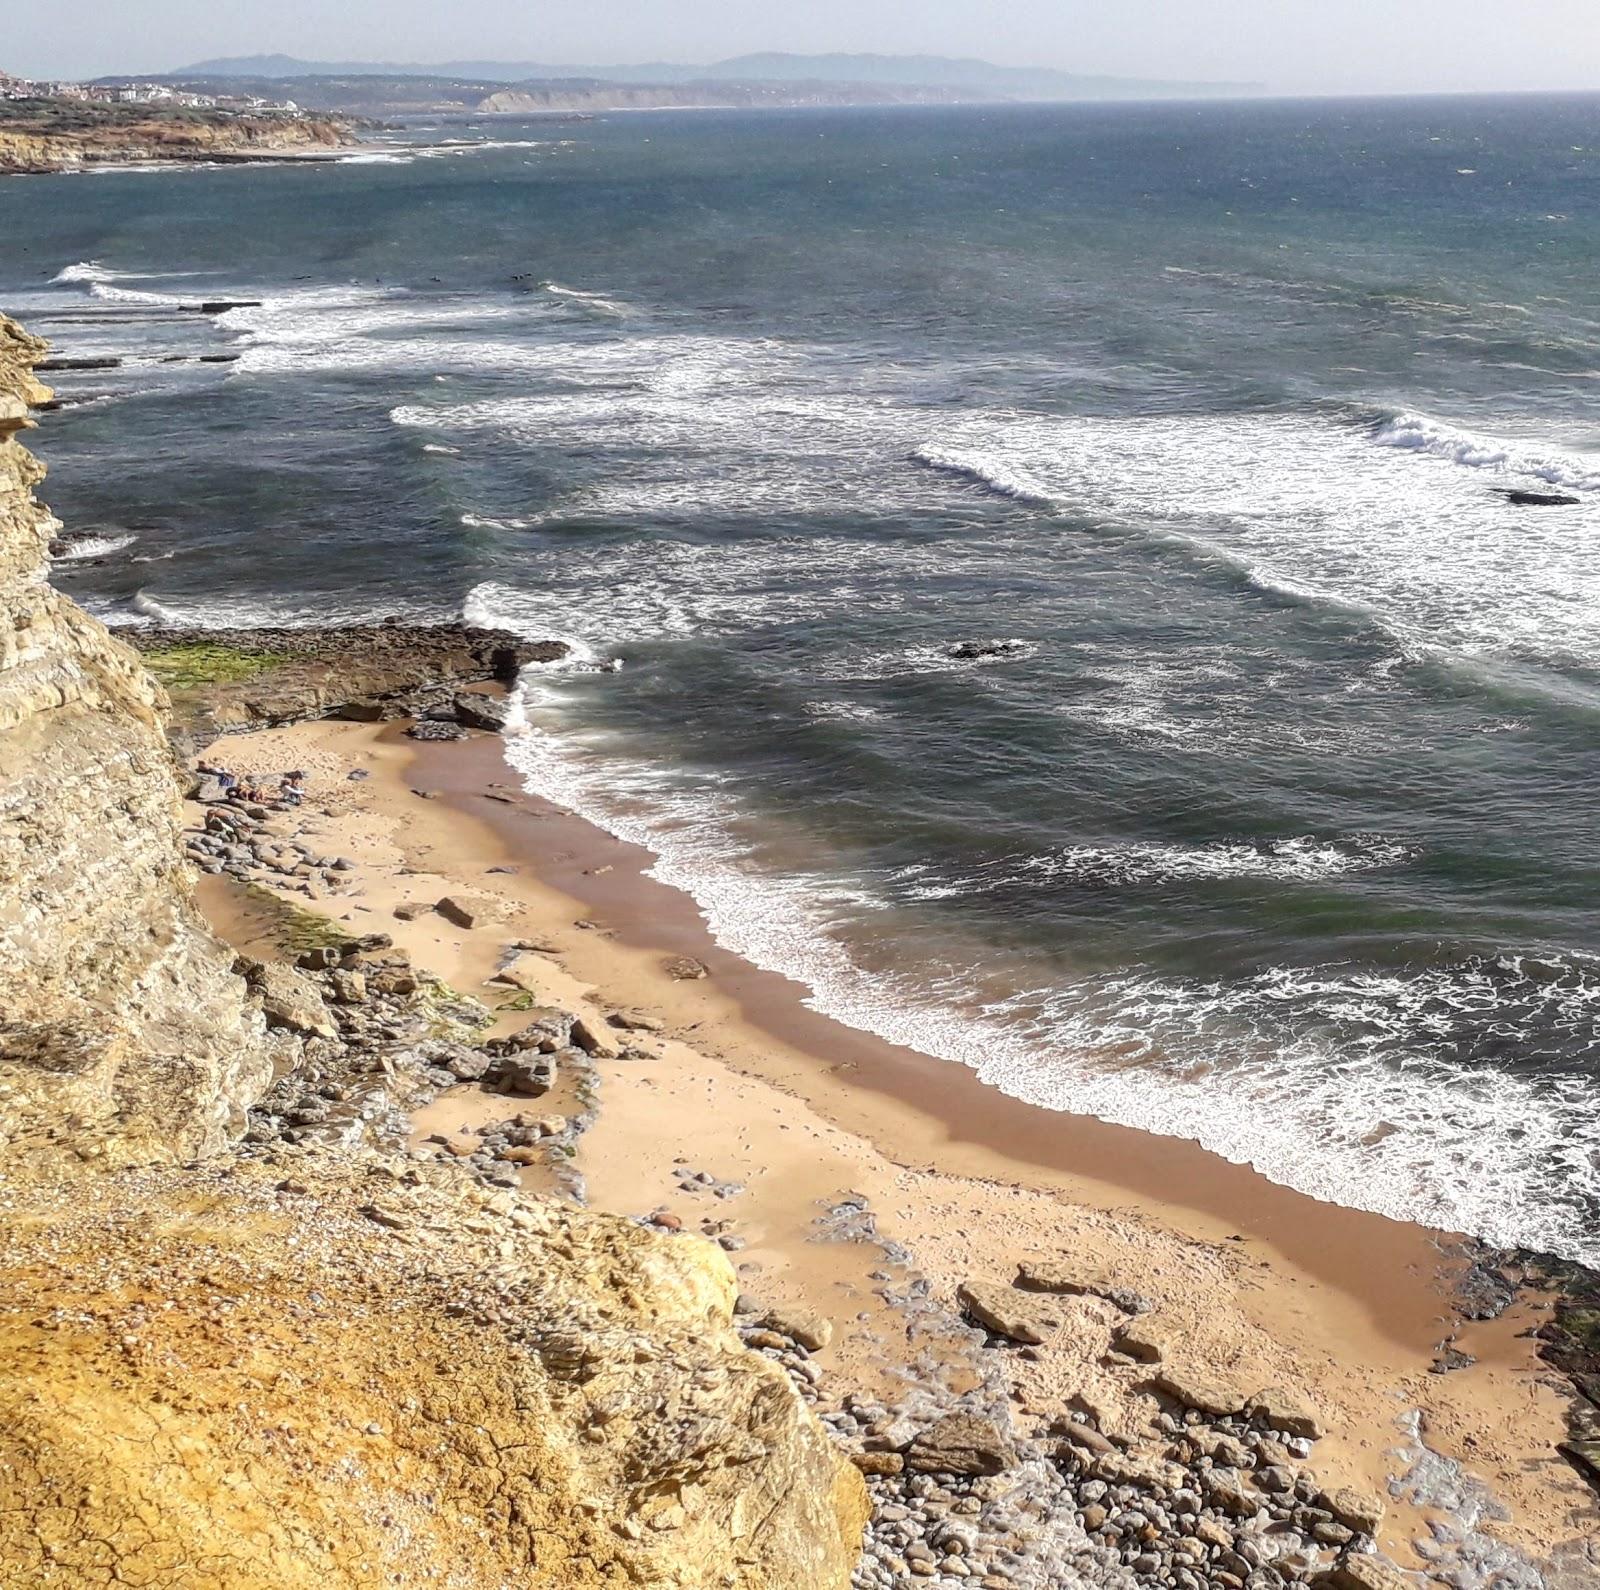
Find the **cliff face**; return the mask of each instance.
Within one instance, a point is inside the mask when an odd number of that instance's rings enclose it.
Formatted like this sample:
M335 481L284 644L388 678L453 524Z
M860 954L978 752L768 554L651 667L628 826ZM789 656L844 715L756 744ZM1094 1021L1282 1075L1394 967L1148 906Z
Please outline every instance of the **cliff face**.
M236 1141L244 1112L279 1068L300 1066L314 1088L342 1051L314 985L282 964L272 970L322 1011L315 1038L268 1032L247 984L197 917L180 846L178 784L163 728L164 698L129 650L45 582L45 546L54 522L31 494L43 471L16 439L44 392L31 375L44 346L0 317L0 1492L0 1558L6 1583L164 1590L375 1590L412 1585L468 1590L658 1586L665 1590L845 1590L859 1554L867 1494L776 1363L745 1350L732 1324L736 1277L720 1248L479 1182L460 1169L415 1163L395 1136ZM399 1073L401 1055L344 1050L375 1088Z
M192 115L181 120L149 113L107 119L100 125L54 127L21 120L9 123L0 117L0 174L46 173L92 165L261 158L333 150L353 142L348 126L335 118L255 117L217 114L209 118Z
M206 930L193 904L179 843L179 788L159 717L163 698L132 652L46 583L44 560L53 520L31 495L44 470L16 439L29 424L28 405L46 395L30 373L45 345L0 318L0 1143L15 1152L48 1146L103 1161L185 1160L222 1147L271 1076L274 1046L230 969L232 957Z

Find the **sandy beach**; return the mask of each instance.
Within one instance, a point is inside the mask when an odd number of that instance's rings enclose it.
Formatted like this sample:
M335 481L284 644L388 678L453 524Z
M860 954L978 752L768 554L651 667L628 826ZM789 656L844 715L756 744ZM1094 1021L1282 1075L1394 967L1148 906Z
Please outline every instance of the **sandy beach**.
M1001 1369L1019 1429L1042 1434L1077 1409L1133 1455L1162 1447L1149 1366L1113 1349L1125 1313L1093 1289L1056 1299L1063 1327L1038 1346L977 1353L955 1299L964 1282L1012 1283L1020 1263L1057 1266L1140 1295L1167 1338L1165 1363L1248 1390L1290 1387L1326 1428L1312 1462L1316 1483L1385 1498L1379 1546L1403 1567L1423 1567L1432 1519L1536 1557L1594 1533L1593 1495L1558 1453L1567 1398L1526 1335L1542 1318L1537 1298L1485 1323L1463 1323L1452 1298L1465 1258L1444 1234L1316 1202L1184 1143L1033 1108L988 1089L962 1068L896 1048L809 1011L801 987L730 957L710 940L691 901L646 876L651 857L522 792L493 734L435 746L406 739L397 725L313 722L222 740L209 753L246 771L305 768L309 794L296 819L312 845L349 863L336 888L293 884L283 896L358 933L387 932L418 964L497 1011L496 1030L513 1030L531 1002L627 1019L629 1058L600 1057L600 1107L572 1162L590 1204L721 1239L752 1295L826 1316L833 1339L816 1357L832 1381L871 1394ZM414 1121L417 1146L465 1133L516 1103L467 1085L441 1096ZM201 900L219 934L248 949L257 930L247 891L221 877L203 879ZM430 909L444 895L469 904L470 928ZM1433 1372L1443 1344L1476 1361L1447 1373ZM1443 1493L1410 1428L1453 1478ZM1475 1481L1495 1505L1467 1504Z

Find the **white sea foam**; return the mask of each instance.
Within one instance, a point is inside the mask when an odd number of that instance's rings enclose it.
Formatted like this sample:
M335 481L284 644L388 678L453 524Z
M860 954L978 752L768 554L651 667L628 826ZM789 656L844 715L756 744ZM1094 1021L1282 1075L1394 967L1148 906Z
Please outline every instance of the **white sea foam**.
M57 284L88 283L114 283L120 281L138 281L152 279L152 273L117 270L95 260L76 262L60 270L50 281ZM160 279L186 279L213 276L218 272L206 270L189 270L185 271L163 271L158 274Z
M540 344L525 334L541 320L557 315L555 307L533 296L504 301L413 293L400 289L352 284L347 286L311 288L268 294L258 306L227 311L216 322L242 338L240 370L264 373L306 370L419 370L477 373L485 371L537 371L549 361ZM503 327L509 335L498 337L493 332Z
M204 629L245 629L271 627L312 628L334 625L374 623L393 615L424 624L460 618L460 609L443 603L362 600L359 596L345 599L327 596L253 598L241 596L195 598L174 594L156 595L142 588L131 599L115 599L86 594L77 598L92 614L113 627L146 624Z
M81 261L64 268L52 279L55 283L84 285L92 297L103 301L175 308L183 301L174 295L121 285L128 282L150 280L149 274L114 270L95 261Z
M1005 497L1049 509L1061 506L1045 486L1028 474L991 457L976 453L953 452L934 446L916 448L911 455L914 461L934 470L961 477Z
M1372 438L1381 446L1423 453L1460 465L1578 490L1600 490L1600 463L1577 455L1518 444L1455 427L1420 413L1404 412L1378 426Z
M138 537L131 533L116 535L98 535L88 534L70 537L62 543L61 550L54 554L54 562L69 562L108 556L134 544Z
M138 618L162 625L172 625L184 622L173 608L169 608L162 602L141 589L134 595L129 604L132 614Z
M569 301L595 313L616 318L625 318L630 312L628 307L616 300L595 292L571 288L552 281L546 281L541 284L544 291L552 296Z
M1330 839L1304 835L1270 840L1207 843L1190 846L1152 842L1128 841L1104 845L1075 845L1024 860L1020 866L1030 873L1121 886L1209 879L1252 879L1317 882L1348 874L1398 866L1415 854L1412 846L1380 836L1367 835Z
M1600 1018L1600 967L1550 972L1515 962L1391 973L1336 965L1275 970L1235 985L1209 985L1134 968L994 997L981 967L925 964L901 974L863 971L850 952L851 929L864 910L887 905L854 883L768 869L744 833L734 793L621 759L606 741L570 729L557 681L523 678L507 750L529 789L658 854L652 875L694 897L715 936L732 951L808 985L812 1007L902 1045L972 1066L987 1083L1035 1104L1184 1138L1318 1198L1512 1244L1526 1244L1596 1263L1600 1247L1586 1202L1600 1194L1600 1091L1592 1079L1569 1074L1537 1080L1449 1058L1438 1038L1457 1021L1512 1033L1537 1020L1584 1030ZM1337 869L1322 842L1285 842L1272 864L1316 877ZM1330 1020L1345 1034L1337 1043L1319 1034ZM928 899L936 880L906 893ZM1378 841L1370 864L1385 864Z

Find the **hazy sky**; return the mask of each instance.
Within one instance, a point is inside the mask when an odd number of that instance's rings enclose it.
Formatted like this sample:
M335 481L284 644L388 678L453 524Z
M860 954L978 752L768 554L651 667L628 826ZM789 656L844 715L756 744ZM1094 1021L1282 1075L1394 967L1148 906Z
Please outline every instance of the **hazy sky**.
M0 40L0 67L36 77L164 70L216 55L279 52L308 57L431 61L474 57L558 62L701 61L763 49L976 55L999 62L1117 75L1264 81L1282 92L1569 88L1600 90L1600 0L1004 0L810 0L782 8L736 0L594 0L578 5L519 0L76 0L56 4L15 1Z

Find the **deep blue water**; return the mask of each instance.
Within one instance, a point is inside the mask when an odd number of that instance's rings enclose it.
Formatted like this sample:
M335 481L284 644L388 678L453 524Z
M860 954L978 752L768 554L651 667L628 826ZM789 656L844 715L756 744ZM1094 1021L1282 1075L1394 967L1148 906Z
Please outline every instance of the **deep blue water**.
M654 847L729 945L808 980L824 1009L957 1060L1022 1097L1195 1139L1320 1196L1600 1260L1600 830L1600 273L1600 99L1509 99L621 116L585 124L485 123L489 148L353 164L19 179L0 190L0 299L69 354L125 353L132 363L59 380L70 406L40 436L55 510L102 541L56 576L112 621L243 622L446 610L573 640L586 664L529 677L515 756L537 788ZM1570 493L1574 507L1513 507L1507 487ZM181 306L224 296L265 301L213 319ZM241 354L227 366L158 361L198 352Z

